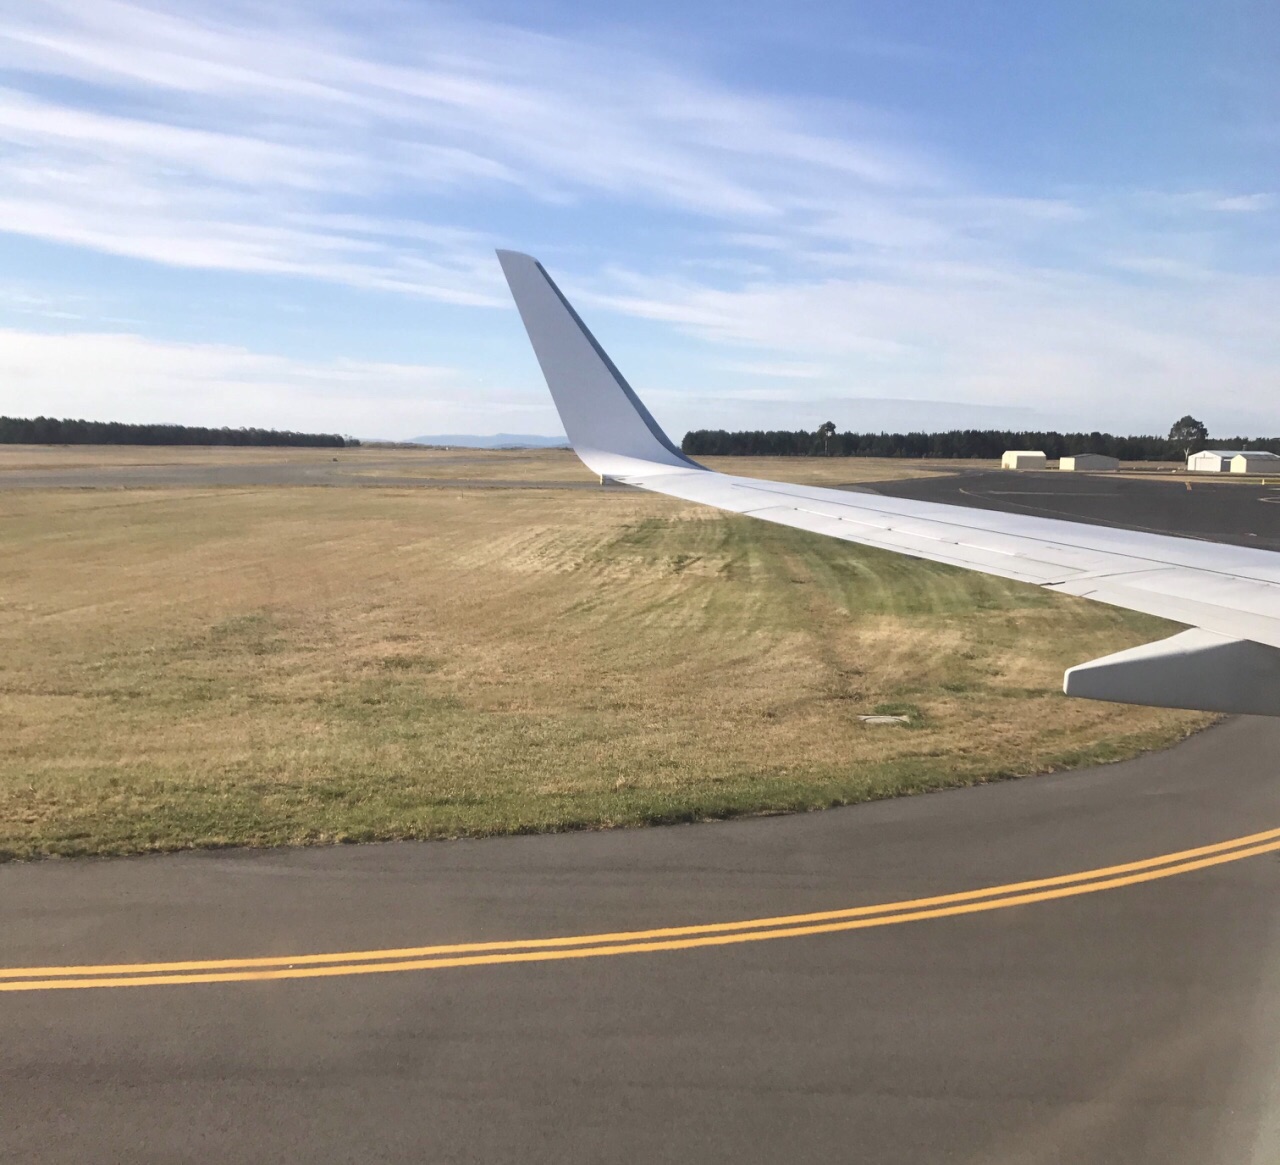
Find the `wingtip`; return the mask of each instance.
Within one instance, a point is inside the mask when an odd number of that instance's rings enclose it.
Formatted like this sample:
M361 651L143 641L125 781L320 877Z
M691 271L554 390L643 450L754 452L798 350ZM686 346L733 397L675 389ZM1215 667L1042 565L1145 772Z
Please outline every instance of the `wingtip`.
M663 432L541 264L530 255L498 248L496 253L569 438L582 460L596 472L616 477L625 472L701 469L684 456Z
M500 262L504 263L508 260L520 260L537 264L537 260L529 254L510 249L498 248L495 252Z

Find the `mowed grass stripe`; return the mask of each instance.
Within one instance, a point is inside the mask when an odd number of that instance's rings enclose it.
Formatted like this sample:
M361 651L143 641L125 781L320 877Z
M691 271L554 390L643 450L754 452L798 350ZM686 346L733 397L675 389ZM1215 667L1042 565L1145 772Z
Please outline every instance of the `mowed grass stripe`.
M454 490L363 489L145 490L119 492L17 492L6 495L0 535L0 857L125 853L209 846L326 843L601 828L810 809L1109 760L1170 743L1207 721L1194 714L1066 700L1059 691L1063 667L1169 633L1157 620L631 491ZM511 479L539 460L465 459L466 472ZM910 728L867 728L859 713L905 711Z
M288 970L336 964L353 974L359 964L375 968L379 961L387 961L390 969L410 969L431 966L471 965L454 962L455 957L503 952L552 952L569 948L602 948L613 954L636 943L646 950L678 949L686 945L713 945L716 936L781 937L786 933L813 934L855 927L842 924L855 919L861 925L970 912L965 903L975 910L1038 901L1169 876L1280 848L1280 828L1217 843L1108 867L951 894L837 910L700 925L549 938L287 956L236 959L17 968L0 968L0 980L89 978L104 983L114 976L166 976L189 972L219 972L278 967ZM679 943L675 946L652 946L655 939L663 943L706 937L707 943ZM207 978L180 978L181 982L226 981ZM143 983L152 979L130 978L129 983ZM1059 892L1040 893L1054 887L1064 888Z

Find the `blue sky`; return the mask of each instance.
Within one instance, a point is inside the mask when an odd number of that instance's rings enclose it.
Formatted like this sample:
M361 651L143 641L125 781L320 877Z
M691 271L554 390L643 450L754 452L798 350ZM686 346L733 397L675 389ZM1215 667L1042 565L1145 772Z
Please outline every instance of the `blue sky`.
M1280 434L1280 8L1271 2L1098 2L652 3L627 10L574 0L469 3L130 3L113 0L0 1L0 413L322 429L393 439L434 432L561 431L491 253L505 245L540 256L663 423L678 437L689 427L920 428L1007 426L1159 431L1190 410L1219 434Z

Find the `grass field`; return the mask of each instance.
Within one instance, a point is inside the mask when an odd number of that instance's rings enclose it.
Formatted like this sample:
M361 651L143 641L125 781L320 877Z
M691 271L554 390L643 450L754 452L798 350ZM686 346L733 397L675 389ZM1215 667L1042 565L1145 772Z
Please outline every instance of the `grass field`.
M626 490L475 490L459 489L32 490L0 492L0 855L116 853L235 843L266 844L463 835L628 824L824 806L1111 759L1170 742L1205 722L1203 716L1065 700L1058 692L1064 666L1169 632L1156 620ZM480 455L486 477L558 480L587 476L566 453ZM893 463L790 463L791 476L862 473L893 474ZM885 710L909 714L909 727L868 727L857 716ZM733 470L785 476L782 463L732 460ZM475 476L469 452L458 477Z
M194 467L222 465L329 465L335 461L355 478L380 475L465 482L484 478L539 483L596 480L571 451L564 449L493 451L458 448L412 448L371 445L346 449L137 446L42 446L0 445L0 482L7 472L27 470L104 469L132 466L171 466ZM938 462L862 458L716 457L701 460L710 467L734 474L833 485L919 476L945 468L976 466L992 467L991 463L958 461Z

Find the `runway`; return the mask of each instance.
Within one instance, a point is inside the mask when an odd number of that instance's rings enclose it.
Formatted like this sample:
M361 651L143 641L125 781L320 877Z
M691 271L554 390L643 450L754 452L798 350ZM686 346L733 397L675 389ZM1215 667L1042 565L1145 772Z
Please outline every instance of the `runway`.
M645 830L285 851L227 851L108 861L0 865L0 1161L774 1162L1272 1162L1280 1148L1280 721L1237 718L1165 752L1115 766L792 817ZM1243 501L1220 534L1261 538ZM1109 497L1108 521L1150 521L1151 511ZM1027 503L1065 509L1095 504L1063 489Z

